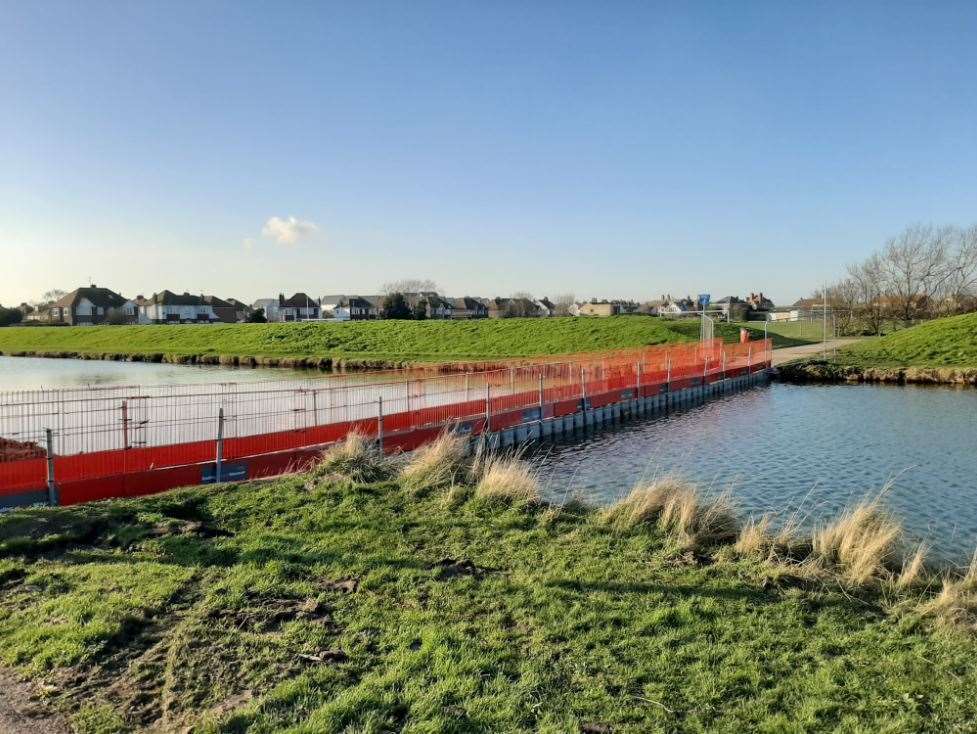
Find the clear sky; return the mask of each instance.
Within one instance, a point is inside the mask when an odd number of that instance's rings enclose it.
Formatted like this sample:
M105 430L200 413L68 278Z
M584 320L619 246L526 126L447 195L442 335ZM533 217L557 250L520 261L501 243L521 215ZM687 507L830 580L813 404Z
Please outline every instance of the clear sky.
M10 304L93 281L131 295L169 288L250 299L301 290L311 293L374 292L382 282L402 277L433 278L449 295L574 294L579 298L711 292L715 297L761 289L780 302L794 301L913 222L973 224L977 214L977 3L723 2L264 2L0 2L0 302Z

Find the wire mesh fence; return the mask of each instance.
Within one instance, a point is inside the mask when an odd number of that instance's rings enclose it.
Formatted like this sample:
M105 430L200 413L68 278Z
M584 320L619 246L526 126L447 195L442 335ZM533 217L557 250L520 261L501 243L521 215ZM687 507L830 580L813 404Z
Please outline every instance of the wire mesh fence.
M471 371L393 370L373 373L328 375L299 380L159 386L122 386L0 392L0 491L36 485L49 452L58 458L61 476L93 477L210 461L214 459L214 443L220 430L225 460L328 443L355 429L372 437L484 419L482 430L492 430L491 416L516 411L542 406L651 385L682 386L690 381L716 379L769 362L770 341L727 344L715 339L684 345L657 346L595 354L587 353Z

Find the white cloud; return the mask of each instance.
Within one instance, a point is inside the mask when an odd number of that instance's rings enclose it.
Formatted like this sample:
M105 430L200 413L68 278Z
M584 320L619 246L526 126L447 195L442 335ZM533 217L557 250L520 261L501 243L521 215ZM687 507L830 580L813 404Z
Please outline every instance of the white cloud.
M292 245L315 234L320 228L313 222L300 220L294 217L283 218L274 216L266 221L262 229L263 236L284 245Z

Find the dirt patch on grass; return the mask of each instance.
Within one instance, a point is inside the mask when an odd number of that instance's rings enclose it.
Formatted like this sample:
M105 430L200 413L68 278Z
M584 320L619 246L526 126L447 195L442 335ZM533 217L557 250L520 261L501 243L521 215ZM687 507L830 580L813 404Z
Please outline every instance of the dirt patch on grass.
M494 569L479 567L469 560L457 560L450 558L445 558L432 565L432 568L436 570L438 578L443 579L447 579L459 577L468 577L481 578L489 573Z
M41 692L36 685L22 681L7 669L0 667L0 734L69 734L73 731L65 718L43 699Z

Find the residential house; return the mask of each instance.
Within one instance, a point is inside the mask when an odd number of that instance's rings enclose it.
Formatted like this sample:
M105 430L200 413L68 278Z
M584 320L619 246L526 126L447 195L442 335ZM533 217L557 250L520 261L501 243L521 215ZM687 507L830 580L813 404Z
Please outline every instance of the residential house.
M674 299L669 295L660 299L658 309L659 315L663 316L676 315L685 315L697 313L697 304L689 297Z
M595 300L589 302L578 304L576 310L576 315L583 316L593 316L606 317L625 314L631 314L638 313L640 307L637 302L621 300Z
M55 301L48 309L49 320L55 323L62 323L72 325L88 325L105 323L111 312L122 307L126 303L126 299L117 293L107 288L101 288L93 284L88 287L78 288Z
M275 322L280 320L278 312L279 298L265 298L256 300L251 306L252 312L260 310L264 313L265 317L268 322Z
M229 298L225 301L234 308L234 322L245 322L251 315L252 311L251 307L235 298Z
M452 318L453 310L453 302L449 299L445 298L434 292L421 292L417 293L405 293L403 294L408 304L416 314L419 308L423 308L425 317L429 319L448 319Z
M727 296L720 299L713 304L723 315L727 321L739 321L747 319L750 309L750 305L745 301L736 296Z
M586 302L579 305L576 313L580 316L590 316L609 317L617 314L617 310L614 302L606 301L598 301Z
M314 299L304 293L300 292L286 299L283 294L279 294L278 313L278 321L289 322L320 319L321 313L319 299Z
M556 307L547 297L543 297L534 301L540 316L545 317L549 317L555 315Z
M331 313L333 318L341 320L366 320L379 318L382 307L382 297L378 296L365 297L354 295L325 295L320 300L322 312L326 314Z
M478 299L466 296L452 299L452 319L463 319L488 318L488 309L486 305Z
M238 316L239 311L237 306L229 300L221 299L215 296L205 295L201 297L204 303L211 306L217 321L224 323L236 323L240 320Z
M219 320L214 310L214 301L212 296L210 302L202 295L192 295L187 292L179 294L167 290L163 290L148 299L144 299L138 307L139 314L138 323L147 324L211 323ZM226 306L226 302L215 299Z
M746 301L752 311L768 311L774 308L774 304L771 299L765 297L762 292L756 293L751 292Z
M542 315L539 306L531 299L524 297L505 298L501 297L479 299L486 307L489 318L536 317Z

